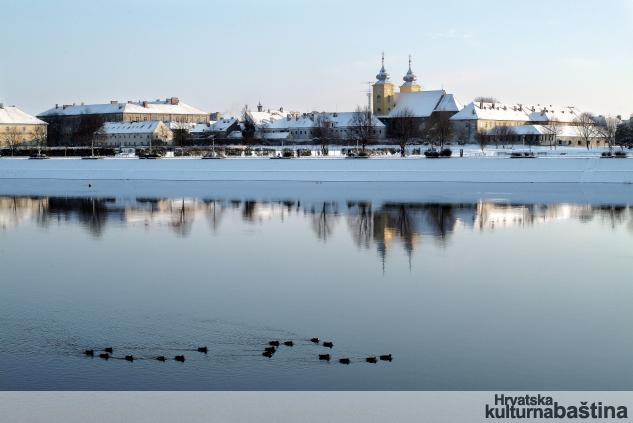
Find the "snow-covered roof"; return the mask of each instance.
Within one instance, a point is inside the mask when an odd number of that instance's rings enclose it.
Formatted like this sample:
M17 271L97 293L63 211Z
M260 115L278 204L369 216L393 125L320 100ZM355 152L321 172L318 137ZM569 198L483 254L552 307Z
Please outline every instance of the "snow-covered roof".
M436 106L435 111L440 112L458 112L462 110L464 106L457 100L453 94L444 94L438 105Z
M435 111L446 93L444 90L431 90L429 91L410 92L400 93L396 93L395 106L388 115L390 117L396 117L406 110L410 111L415 117L428 117Z
M185 129L190 132L197 124L196 123L186 122L168 121L170 122L165 122L165 124L168 128L172 130Z
M280 130L291 130L297 128L313 128L316 120L321 117L331 123L333 128L344 128L352 126L355 112L313 112L298 116L288 116L283 119L279 119L265 126L266 129L271 131ZM376 127L381 128L385 126L381 121L374 116L372 116L373 124Z
M270 124L275 121L281 119L285 119L288 114L281 111L275 110L270 111L248 111L247 114L249 119L257 126L264 124Z
M180 101L176 97L164 100L144 101L121 103L114 101L106 104L70 105L56 106L38 115L40 117L62 115L68 116L86 114L103 114L126 113L146 114L150 113L155 114L164 114L185 115L189 114L202 115L208 115L208 113L192 106L186 104Z
M195 124L191 127L190 132L196 134L202 134L206 132L210 132L213 130L211 129L212 125L216 123L216 121L211 121L207 123L199 123Z
M467 105L459 112L452 116L450 120L476 120L480 119L485 120L532 122L545 122L554 121L566 123L571 123L578 116L578 112L575 108L570 106L562 107L538 105L525 105L521 104L513 105L509 105L501 103L477 102L472 102Z
M234 117L230 117L228 118L224 118L215 122L214 123L210 125L210 131L215 132L222 132L226 130L236 122L238 120Z
M103 124L103 131L107 134L142 134L153 133L162 123L161 121L157 121L135 121L113 122L107 122Z
M14 106L2 106L0 109L0 124L13 124L17 125L21 124L26 125L45 125L46 123L37 118L26 113Z

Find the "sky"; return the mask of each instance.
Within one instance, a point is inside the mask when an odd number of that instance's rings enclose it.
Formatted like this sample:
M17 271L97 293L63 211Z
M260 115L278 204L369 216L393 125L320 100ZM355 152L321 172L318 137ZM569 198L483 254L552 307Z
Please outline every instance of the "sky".
M393 82L399 85L406 71L408 55L412 54L414 71L424 89L445 89L465 104L478 95L489 95L507 103L573 105L593 113L629 116L633 110L633 0L533 0L526 2L499 0L478 1L446 0L441 1L241 0L223 1L181 0L111 0L104 2L77 0L0 0L3 40L0 50L0 101L37 114L57 104L86 103L179 97L182 101L210 112L238 112L246 103L253 109L260 100L266 109L348 111L367 102L368 83L374 81L380 66L380 55L384 50L386 66Z

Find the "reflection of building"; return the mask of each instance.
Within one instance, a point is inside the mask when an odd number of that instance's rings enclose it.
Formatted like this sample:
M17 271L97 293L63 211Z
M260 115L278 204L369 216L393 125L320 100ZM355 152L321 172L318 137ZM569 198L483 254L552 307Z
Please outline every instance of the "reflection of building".
M37 138L46 138L46 122L36 118L26 113L14 106L6 106L0 102L0 146L11 146L20 143L32 141L45 141Z

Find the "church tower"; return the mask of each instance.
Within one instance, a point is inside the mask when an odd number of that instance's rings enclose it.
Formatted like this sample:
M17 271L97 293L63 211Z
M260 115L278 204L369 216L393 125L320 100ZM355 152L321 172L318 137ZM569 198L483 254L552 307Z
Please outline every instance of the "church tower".
M409 56L409 68L407 74L403 77L404 83L400 87L400 92L406 93L413 92L418 92L422 90L421 86L417 84L417 78L415 74L413 74L411 67L411 56Z
M384 65L384 52L382 55L382 66L379 72L376 76L377 81L372 86L372 96L373 104L372 111L375 116L385 116L395 107L394 90L394 86L389 79L389 75L386 71Z

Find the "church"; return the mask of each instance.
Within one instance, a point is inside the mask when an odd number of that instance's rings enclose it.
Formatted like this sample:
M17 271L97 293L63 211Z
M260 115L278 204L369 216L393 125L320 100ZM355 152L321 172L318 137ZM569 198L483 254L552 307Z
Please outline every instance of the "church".
M383 53L382 58L382 65L376 77L376 81L372 86L372 113L386 124L389 134L390 122L394 119L400 117L405 113L419 120L421 127L430 117L444 116L448 119L463 108L462 104L452 95L443 90L423 90L411 68L411 57L409 57L409 68L403 78L403 83L399 87L399 91L395 92L395 84L391 82L390 77L385 68Z

